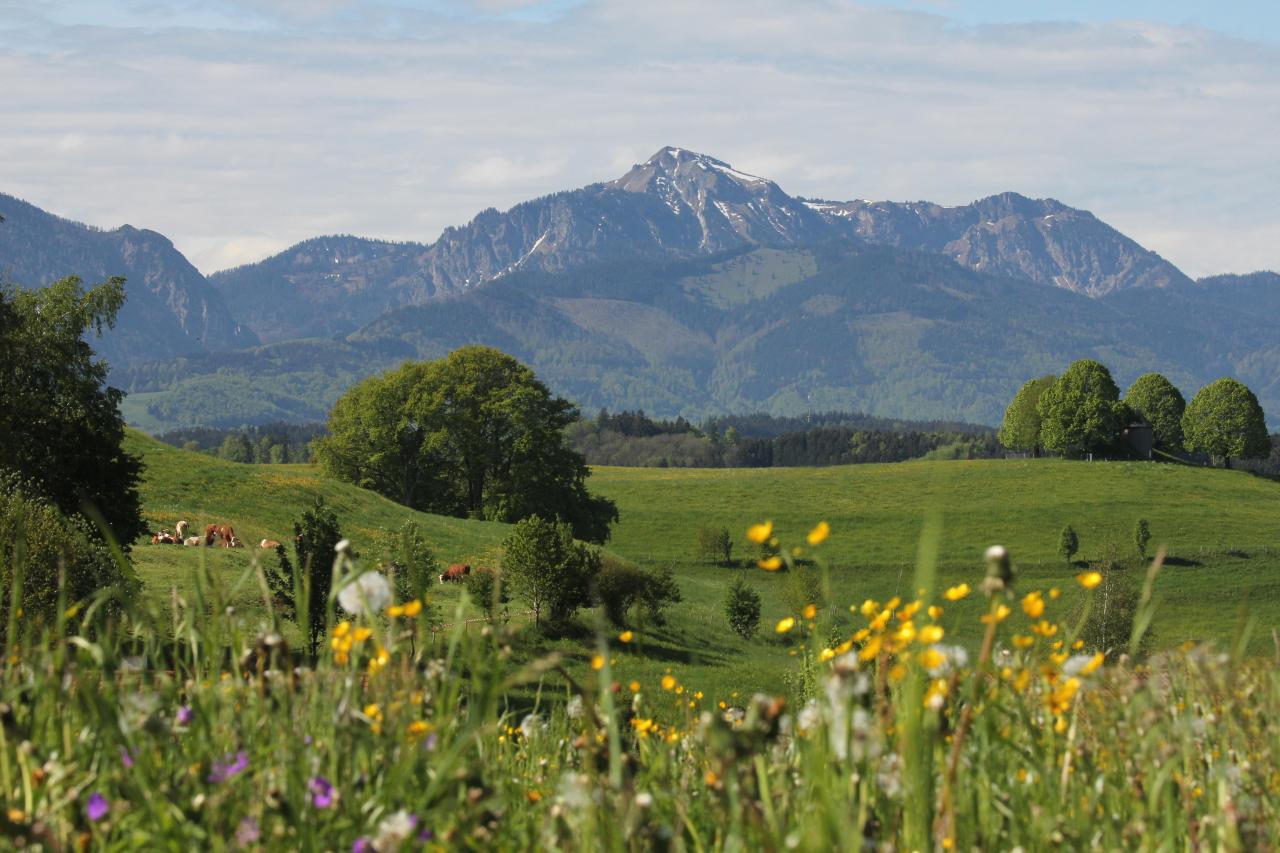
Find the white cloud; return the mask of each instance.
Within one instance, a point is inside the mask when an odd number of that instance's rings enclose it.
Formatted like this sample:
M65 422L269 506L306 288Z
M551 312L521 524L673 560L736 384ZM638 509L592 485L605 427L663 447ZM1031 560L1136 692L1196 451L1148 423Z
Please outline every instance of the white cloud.
M1280 213L1271 197L1280 177L1272 149L1280 117L1280 47L1149 22L962 26L940 14L867 8L836 0L548 3L531 5L547 19L486 16L513 11L504 0L456 4L353 4L343 1L239 0L177 7L144 27L145 11L70 27L71 10L46 15L47 4L15 4L11 29L0 28L0 189L67 216L110 227L125 221L165 232L206 271L328 231L428 241L482 209L615 177L666 143L703 150L806 196L920 199L957 203L1009 189L1086 207L1195 274L1280 264ZM236 28L245 19L275 21L268 29Z

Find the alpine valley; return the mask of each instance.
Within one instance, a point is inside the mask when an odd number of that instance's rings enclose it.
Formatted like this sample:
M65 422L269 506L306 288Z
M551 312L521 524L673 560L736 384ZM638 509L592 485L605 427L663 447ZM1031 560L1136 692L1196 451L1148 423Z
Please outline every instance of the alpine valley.
M1270 272L1194 279L1086 211L1006 192L957 208L917 202L815 200L790 196L770 180L740 172L720 160L678 148L665 148L618 179L521 203L505 213L490 209L426 245L339 236L313 238L258 263L203 277L163 236L127 226L107 232L70 222L0 194L0 280L33 287L73 273L90 282L117 274L127 277L128 304L99 347L111 363L129 422L148 430L322 420L335 399L354 381L412 358L434 358L468 342L494 345L533 367L544 381L586 408L639 409L665 416L757 411L791 415L811 410L857 410L890 417L996 423L1020 382L1088 356L1105 362L1123 386L1147 370L1165 373L1188 397L1208 381L1230 374L1252 387L1274 420L1280 407L1280 275Z

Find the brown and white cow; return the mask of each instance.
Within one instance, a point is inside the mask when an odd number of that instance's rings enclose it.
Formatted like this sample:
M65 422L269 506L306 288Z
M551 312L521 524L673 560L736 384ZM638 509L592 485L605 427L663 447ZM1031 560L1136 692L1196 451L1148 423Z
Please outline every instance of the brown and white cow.
M229 548L242 547L242 543L235 535L233 528L229 525L210 524L205 527L204 538L206 546L212 546L216 538L222 547Z
M464 579L471 571L471 566L468 564L451 564L439 577L440 583L454 582L461 583Z
M191 547L197 547L204 544L204 539L200 536L191 536L183 539L183 545Z
M188 522L184 520L180 520L176 525L175 530L175 538L180 542L185 542L189 535L189 526Z

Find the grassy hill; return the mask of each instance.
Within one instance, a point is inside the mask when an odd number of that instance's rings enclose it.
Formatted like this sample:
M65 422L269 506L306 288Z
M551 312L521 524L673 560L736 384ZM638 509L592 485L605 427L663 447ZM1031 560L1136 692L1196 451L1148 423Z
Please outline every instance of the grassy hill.
M747 558L746 526L770 517L785 543L799 543L815 521L829 520L833 535L817 552L831 565L831 608L841 614L852 603L909 592L920 529L931 512L941 520L940 579L947 584L981 578L981 552L993 542L1007 545L1019 566L1022 589L1060 587L1065 595L1050 611L1057 618L1070 609L1078 588L1057 552L1058 533L1069 522L1081 536L1081 559L1098 559L1113 542L1123 556L1132 553L1132 529L1138 517L1150 520L1154 546L1166 543L1173 557L1156 587L1161 600L1154 631L1161 648L1190 639L1234 640L1246 609L1255 622L1249 649L1257 655L1272 651L1271 630L1280 627L1280 484L1243 473L1139 463L1028 461L925 462L821 468L708 470L595 468L591 489L618 501L621 517L609 551L643 565L672 567L684 595L666 625L641 631L641 642L618 652L626 678L653 679L672 668L691 683L724 692L776 689L793 664L794 647L770 629L787 611L785 574L768 574L750 565L734 569L705 565L693 553L697 529L704 524L725 525L737 541L735 554ZM148 463L143 495L147 516L155 524L230 522L250 545L265 537L285 540L295 517L319 495L333 506L358 551L377 557L381 530L415 518L441 561L495 565L507 526L414 513L367 491L327 479L311 466L245 466L175 449L133 433L128 446ZM175 586L181 594L201 558L231 585L242 579L256 550L195 549L141 545L133 552L152 599L162 604ZM728 632L721 607L726 586L738 575L756 587L765 599L761 636L747 643ZM559 649L578 667L586 666L585 636L533 642L525 654ZM951 607L956 619L952 639L975 642L978 602L970 600ZM245 580L232 600L240 607L258 607L256 589ZM451 586L438 593L448 612L459 593Z
M230 523L247 546L243 549L193 548L140 544L134 548L135 563L151 597L165 601L175 586L181 594L202 558L229 581L242 575L254 557L263 554L256 546L264 538L287 542L292 535L292 522L321 496L334 509L344 532L361 555L377 558L385 530L395 530L409 520L416 521L440 562L469 562L481 565L497 565L496 549L508 530L507 525L417 513L371 492L323 476L308 465L243 465L177 449L131 430L126 440L127 450L142 457L147 465L141 490L146 517L153 527L173 528L178 520L187 520L193 529L202 532L206 523ZM236 599L247 606L257 606L257 589L245 586Z
M621 518L610 547L641 563L674 565L680 576L691 621L718 627L725 621L718 602L733 573L740 572L763 592L767 624L786 614L781 599L786 576L700 565L693 554L696 531L704 524L725 525L737 540L736 554L749 555L744 535L748 523L772 518L784 544L798 544L816 521L828 520L833 534L818 551L831 565L833 607L840 610L861 600L908 593L921 527L931 513L940 519L939 573L942 583L975 582L981 577L983 550L994 542L1006 545L1020 568L1022 589L1060 587L1065 594L1058 608L1069 608L1078 589L1073 579L1080 567L1068 568L1056 551L1062 526L1072 524L1082 540L1077 560L1101 558L1113 542L1122 556L1133 555L1132 532L1138 518L1148 518L1153 536L1151 546L1167 545L1172 557L1155 587L1161 602L1155 625L1157 645L1168 646L1190 639L1233 640L1244 609L1256 620L1249 649L1258 654L1272 651L1272 628L1280 628L1280 484L1241 472L1141 463L1090 463L1055 460L996 460L866 465L812 469L703 470L598 468L591 487L618 502ZM970 641L977 633L976 618L967 637L962 627L957 638Z

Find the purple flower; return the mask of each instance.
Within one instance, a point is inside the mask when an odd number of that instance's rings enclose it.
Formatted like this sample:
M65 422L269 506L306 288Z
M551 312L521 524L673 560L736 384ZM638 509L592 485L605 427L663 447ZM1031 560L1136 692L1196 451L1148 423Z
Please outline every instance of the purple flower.
M100 820L108 814L109 810L109 804L105 797L99 792L94 792L89 796L86 806L86 815L91 821L96 822Z
M248 768L248 755L243 749L235 754L234 759L230 756L226 757L223 762L215 762L207 780L213 783L220 783L232 778Z
M131 769L134 764L134 760L129 750L125 747L120 747L121 764L127 769Z
M372 853L373 849L371 842L367 837L360 837L355 840L352 849L352 853Z
M318 809L327 809L333 804L335 796L332 784L323 776L315 776L308 783L307 800Z
M194 719L194 710L189 706L185 705L179 707L176 717L176 722L182 726L189 726Z
M247 847L258 841L260 837L260 831L258 823L253 817L246 817L241 820L238 826L235 837L238 844L243 847Z

